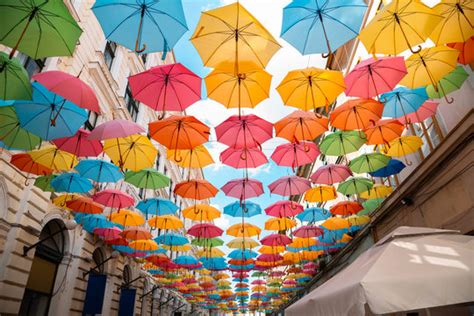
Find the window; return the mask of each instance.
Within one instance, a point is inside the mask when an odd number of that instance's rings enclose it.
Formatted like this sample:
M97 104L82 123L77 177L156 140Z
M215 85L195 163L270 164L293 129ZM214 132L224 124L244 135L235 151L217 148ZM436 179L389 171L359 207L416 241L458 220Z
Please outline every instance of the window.
M130 87L127 85L126 91L124 97L128 112L130 113L130 115L135 122L137 121L139 109L139 103L134 99L133 98Z
M105 272L105 266L106 265L102 264L105 260L105 257L103 252L102 249L98 248L96 248L93 253L92 256L94 262L94 266L98 266L99 267L95 269L95 272L102 274Z
M124 285L128 286L130 282L132 279L132 272L130 267L128 264L124 266L123 275L123 285Z
M157 154L155 169L159 171L160 165L160 160L161 156L159 152Z
M88 111L88 118L86 122L84 124L84 128L87 130L92 131L95 127L97 125L98 115L96 112L92 111Z
M107 41L104 52L104 56L105 62L109 70L112 68L113 60L114 60L116 56L117 44L113 42L109 41Z
M30 77L33 75L41 72L45 66L46 60L46 58L36 60L24 54L19 52L17 55L17 57L23 65L27 72Z
M141 54L140 57L142 60L144 65L146 66L147 56L147 54Z

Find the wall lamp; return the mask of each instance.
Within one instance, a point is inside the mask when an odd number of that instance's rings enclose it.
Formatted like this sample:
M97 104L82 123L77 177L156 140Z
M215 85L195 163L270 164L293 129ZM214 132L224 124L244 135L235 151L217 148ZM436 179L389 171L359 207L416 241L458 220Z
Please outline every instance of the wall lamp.
M93 271L102 266L109 261L118 257L121 254L117 251L113 251L109 257L89 270L89 271L83 273L83 278L84 278L88 275Z
M59 230L40 240L34 244L30 246L24 246L23 249L23 257L26 257L29 251L44 243L46 241L61 233L62 233L67 230L74 230L77 226L77 225L76 221L72 220L68 220L64 222L64 226Z

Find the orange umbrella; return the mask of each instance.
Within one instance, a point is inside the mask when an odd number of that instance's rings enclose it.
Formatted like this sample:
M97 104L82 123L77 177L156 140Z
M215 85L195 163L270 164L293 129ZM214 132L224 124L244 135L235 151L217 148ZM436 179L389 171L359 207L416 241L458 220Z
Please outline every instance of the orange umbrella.
M462 42L450 43L446 45L448 46L455 49L459 51L460 53L458 57L458 62L462 64L466 65L470 64L474 62L474 36L473 36L464 42Z
M103 212L103 206L90 198L81 196L77 198L69 201L66 201L66 204L67 208L74 212L90 214L98 214Z
M274 125L276 133L276 136L284 138L290 141L290 142L307 140L311 141L328 130L328 118L323 116L319 116L313 112L309 112L298 110L278 121Z
M192 180L179 183L175 186L174 193L182 197L182 198L186 198L198 200L202 200L207 199L213 197L218 193L218 189L212 185L212 184L205 180L195 179L197 180Z
M387 144L394 139L400 137L405 127L401 122L396 119L383 119L385 120L380 120L374 123L363 131L366 135L368 145L378 145Z
M355 214L362 210L363 208L361 204L357 202L351 201L342 201L340 202L335 204L330 208L330 212L335 215L340 215L345 216Z
M138 226L133 226L131 227L125 228L121 233L124 238L128 239L137 240L150 239L153 237L152 235L146 228Z
M52 174L53 170L41 164L37 163L33 160L29 154L24 153L22 154L18 154L12 155L10 162L19 169L30 174L41 175Z
M358 130L367 128L372 122L377 121L381 118L383 110L383 104L373 99L353 99L347 101L331 112L330 118L330 122L333 127L343 130Z

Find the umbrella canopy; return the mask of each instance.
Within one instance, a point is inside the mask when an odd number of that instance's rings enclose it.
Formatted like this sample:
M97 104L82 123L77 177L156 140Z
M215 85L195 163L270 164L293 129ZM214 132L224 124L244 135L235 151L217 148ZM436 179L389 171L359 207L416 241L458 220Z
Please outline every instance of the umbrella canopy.
M170 185L170 179L153 168L146 168L139 171L127 171L125 174L125 181L133 185L138 188L149 189L157 189L167 187Z
M183 182L176 184L174 189L174 193L182 197L183 198L187 198L197 200L202 200L214 197L219 190L206 180L197 179L195 180L191 180Z
M85 159L80 161L75 167L81 176L85 177L99 183L116 182L123 178L123 174L119 170L119 168L115 165L106 161L102 160Z
M352 171L347 166L335 164L330 164L319 167L310 177L310 178L313 183L330 185L341 182L345 180L352 175Z
M36 0L20 2L14 0L6 0L2 2L2 8L0 18L2 21L0 35L0 43L13 48L9 56L12 57L17 49L35 60L53 56L69 56L73 55L76 44L78 41L82 31L75 20L71 15L67 6L62 1L52 1Z
M212 238L220 236L223 234L223 230L216 226L212 224L206 223L202 223L204 224L197 224L188 229L187 234L191 235L198 238Z
M448 46L455 49L459 51L460 53L458 57L458 62L462 64L467 65L473 62L474 60L474 36L472 36L464 42L460 42L448 43L447 46Z
M386 117L398 118L417 111L420 106L429 98L424 87L415 89L409 89L405 87L398 87L392 91L381 95L380 100L384 103L384 107L383 116Z
M221 189L225 194L225 195L233 197L241 200L242 201L249 198L261 196L264 193L263 186L261 182L257 180L248 178L242 178L240 179L236 179L228 181Z
M145 220L139 213L128 210L122 209L120 209L120 210L112 212L109 217L110 221L123 226L139 226L144 224ZM156 250L157 248L153 249L148 249L151 250ZM144 250L148 250L146 249L141 249Z
M342 201L335 204L330 208L330 212L335 215L339 215L346 216L358 213L359 212L363 209L362 204L361 206L358 202L350 201ZM321 225L329 229L339 229L339 223L337 223L337 220L333 220L333 224L337 224L333 226L328 226L329 222L327 221Z
M207 149L204 145L200 145L190 149L175 149L177 150L169 149L167 151L167 159L173 162L179 166L185 168L203 168L215 162Z
M51 182L51 185L57 193L58 192L81 193L85 193L93 189L92 183L87 179L75 173L64 173L54 178Z
M156 242L152 240L148 239L145 239L141 240L134 240L130 242L128 246L133 249L137 251L143 252L148 251L153 251L158 249L158 246Z
M285 217L281 218L272 218L268 219L265 223L265 229L268 230L273 230L277 231L286 230L290 229L296 226L296 221L290 219Z
M75 212L89 214L95 214L102 213L104 208L103 207L103 206L98 203L94 202L91 198L81 196L75 199L68 201L66 201L66 205L68 209ZM68 192L70 191L65 191Z
M233 115L224 121L215 128L217 139L220 142L234 148L248 148L261 147L262 143L272 138L273 134L273 125L269 122L255 115L251 114L249 115Z
M386 152L387 155L393 157L400 157L417 151L421 147L423 143L422 139L418 136L402 136L393 140L387 145Z
M313 226L301 226L293 232L293 236L295 236L301 238L309 238L316 237L320 236L324 234L324 230L321 228Z
M128 0L97 0L92 9L104 32L105 37L124 46L133 51L146 54L156 52L165 52L170 51L186 31L188 30L181 1L172 1Z
M330 215L331 215L329 211L323 208L313 207L305 209L302 213L301 213L296 216L301 222L306 221L312 223L312 222L323 221L330 217Z
M116 227L109 227L105 228L95 228L93 231L94 234L98 236L102 237L107 241L113 240L117 240L122 238L121 235L122 231L120 228Z
M135 202L134 198L130 195L122 191L113 189L106 189L99 192L95 193L92 197L95 201L107 207L116 208L123 208L133 206Z
M432 99L438 99L459 89L460 89L469 76L469 75L462 66L458 65L455 69L446 75L440 80L437 83L428 85L426 89L428 96Z
M4 52L0 52L0 98L4 100L30 100L32 97L32 92L31 85L28 74L23 66L17 58L11 58Z
M326 135L320 144L320 149L323 154L330 156L341 156L350 153L358 151L366 141L365 133L358 131L337 131L330 134Z
M256 241L250 238L239 237L239 238L232 239L231 241L226 244L228 248L239 249L251 249L259 246L260 244Z
M313 162L317 158L320 153L319 149L315 143L311 142L302 141L293 143L284 144L277 146L271 156L272 160L279 166L285 166L294 168L308 164Z
M158 216L150 218L148 221L149 226L159 229L170 230L176 230L184 227L184 225L182 221L177 217L173 215L161 215L163 216Z
M155 241L160 244L171 246L179 246L184 245L189 243L188 239L182 235L181 234L173 233L165 233L155 238Z
M271 246L284 246L289 244L293 241L288 236L281 234L272 234L265 237L261 240L260 241L262 245Z
M216 237L214 238L207 238L193 239L191 242L192 245L200 246L206 248L214 249L213 247L223 246L224 242L222 239Z
M443 20L439 23L430 35L430 39L437 45L453 42L464 42L474 35L474 33L472 21L474 21L474 6L469 0L445 0L433 7L433 9L437 14L442 16Z
M186 208L182 210L182 214L184 218L186 218L190 219L194 221L211 221L221 216L221 212L216 208L210 205L206 204L196 204L194 205Z
M91 156L95 157L99 155L103 152L103 147L100 141L96 140L89 140L88 137L90 135L90 131L80 128L73 136L61 138L56 139L52 141L58 148L69 153L73 154L78 157L84 157Z
M132 171L138 171L147 168L152 168L155 164L158 151L148 138L142 135L132 135L125 137L105 140L104 145L104 151L111 159L114 163L122 169L129 169Z
M224 164L230 166L234 168L246 168L256 168L269 162L262 150L258 148L250 148L246 147L240 148L234 148L230 147L220 153L220 161Z
M156 215L168 215L175 214L178 209L179 209L177 205L170 201L165 199L159 198L152 198L146 199L140 201L135 207L145 214L147 219L149 214Z
M312 141L328 130L328 123L329 121L326 117L317 115L313 112L297 110L278 121L274 124L275 128L276 136L287 139L291 142L307 140Z
M336 189L332 186L328 186L322 185L309 189L305 194L304 199L305 201L314 203L315 202L324 202L335 199L337 198L337 194Z
M300 204L296 202L288 200L283 200L285 201L279 201L275 203L272 204L266 208L265 207L265 212L267 215L281 218L284 217L292 217L302 212L303 212L303 206Z
M426 101L420 106L416 112L411 113L397 119L401 122L401 123L406 125L410 123L418 123L422 122L426 119L436 114L437 108L439 104L439 103L431 101ZM396 137L393 138L401 137L401 133Z
M231 236L238 237L246 237L246 238L254 236L260 235L261 231L259 227L249 223L239 223L231 226L227 229L226 233Z
M54 188L51 186L51 182L57 175L50 174L48 175L44 175L40 176L35 179L34 185L42 190L42 191L47 192L54 192Z
M406 166L404 163L398 160L392 158L385 167L383 167L373 172L370 172L370 175L374 177L388 177L397 174L403 170Z
M346 180L338 185L337 191L345 195L349 195L356 194L366 191L370 190L373 186L374 185L373 181L367 178L361 177L351 177Z
M105 140L113 138L121 138L126 137L131 135L143 133L145 131L142 126L134 122L128 120L118 119L107 121L95 127L88 137L89 140Z
M349 166L352 171L359 174L373 172L387 166L391 158L383 154L374 152L375 153L364 154L350 161Z
M15 149L32 150L41 143L41 138L21 127L18 117L13 107L9 106L0 106L0 141L8 147L17 148Z
M307 191L307 190L311 188L310 181L304 178L296 176L283 176L275 181L268 185L270 192L276 194L284 196L298 195L303 193Z
M54 170L60 171L64 171L69 170L75 166L78 162L75 156L67 152L61 150L53 146L49 146L42 149L29 152L29 154L35 162Z
M12 155L9 162L19 169L29 174L44 175L50 174L54 171L52 169L47 167L42 164L35 162L29 154L23 153L25 154L16 154Z
M408 118L409 114L403 116L399 119L388 119L380 120L375 123L364 130L367 138L367 145L381 145L386 144L391 141L401 136L405 128L403 124L405 118Z
M281 37L294 46L300 52L304 55L319 53L331 53L350 40L357 36L363 20L367 6L365 2L361 0L339 0L335 1L323 0L314 1L300 0L294 0L283 9L283 21L281 33Z
M360 196L361 198L366 199L382 198L387 196L393 192L393 187L381 184L375 184L372 189L369 190L361 193Z
M383 110L384 105L381 103L372 99L351 99L337 107L331 113L330 118L330 122L333 127L346 131L347 130L359 130L367 128L373 122L380 120Z
M122 237L127 239L136 240L151 239L152 235L146 228L137 226L138 227L128 227L124 229L121 233Z
M257 204L249 201L237 201L235 202L225 206L224 209L224 214L226 214L233 217L252 217L261 214L261 209L260 205Z

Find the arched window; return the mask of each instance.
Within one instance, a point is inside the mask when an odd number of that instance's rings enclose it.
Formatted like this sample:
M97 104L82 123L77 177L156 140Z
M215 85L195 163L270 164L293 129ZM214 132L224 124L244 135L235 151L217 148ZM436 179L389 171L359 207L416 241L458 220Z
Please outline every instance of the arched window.
M95 271L97 273L104 274L105 272L105 266L106 265L102 264L105 260L105 256L103 250L100 248L96 248L93 253L92 256L94 262L94 266L98 266Z
M129 265L128 264L124 266L123 273L123 283L124 285L128 285L132 279L132 271Z

